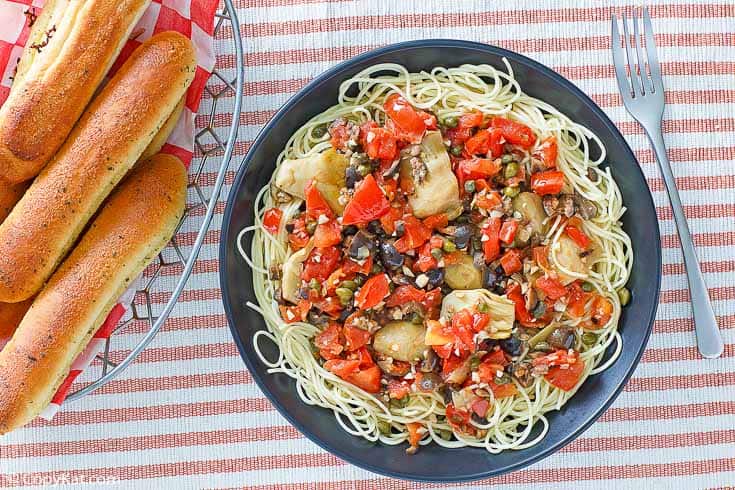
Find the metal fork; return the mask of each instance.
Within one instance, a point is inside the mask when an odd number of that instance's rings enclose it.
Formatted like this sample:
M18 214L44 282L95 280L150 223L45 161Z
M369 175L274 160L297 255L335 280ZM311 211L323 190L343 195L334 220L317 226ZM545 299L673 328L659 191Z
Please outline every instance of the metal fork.
M616 14L612 14L612 28L611 39L613 58L619 89L626 109L643 127L654 149L672 208L683 252L689 287L699 352L706 358L719 357L723 351L723 342L711 304L706 285L698 261L675 181L667 155L662 133L661 124L665 105L663 84L648 8L643 8L643 17L645 46L641 46L641 39L635 9L632 16L633 40L629 35L628 24L624 13L622 17L623 31L622 47ZM630 78L626 73L626 63L630 73ZM635 49L635 59L631 54ZM649 71L646 70L646 58Z

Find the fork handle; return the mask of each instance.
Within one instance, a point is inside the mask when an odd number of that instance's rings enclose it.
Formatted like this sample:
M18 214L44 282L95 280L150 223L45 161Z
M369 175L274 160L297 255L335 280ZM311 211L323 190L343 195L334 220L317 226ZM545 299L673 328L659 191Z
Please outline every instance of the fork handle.
M708 293L707 287L700 268L695 249L676 185L674 176L668 159L660 126L656 131L646 131L654 149L668 194L681 244L688 281L695 326L698 348L702 356L706 358L716 358L722 354L724 347L722 338Z

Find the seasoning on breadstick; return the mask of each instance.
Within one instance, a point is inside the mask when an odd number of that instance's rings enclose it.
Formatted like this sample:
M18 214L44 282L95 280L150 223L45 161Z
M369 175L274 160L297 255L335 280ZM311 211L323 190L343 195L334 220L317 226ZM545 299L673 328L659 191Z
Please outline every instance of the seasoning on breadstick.
M0 178L11 183L22 182L35 176L62 145L129 37L135 25L149 4L151 0L49 0L34 23L17 69L9 96L0 110Z
M159 153L178 123L184 108L185 102L185 96L178 103L166 121L161 127L158 132L146 148L139 158L139 162L144 161Z
M164 32L152 37L137 48L126 62L89 106L60 150L36 179L0 227L0 302L19 302L37 293L71 247L102 202L133 165L170 115L192 81L196 67L193 47L189 39L176 32Z
M156 256L170 239L184 211L187 179L186 171L180 160L173 156L159 154L133 171L110 197L80 241L36 298L20 324L13 338L0 353L0 435L22 426L34 419L49 403L61 383L67 376L74 360L86 346L122 293Z

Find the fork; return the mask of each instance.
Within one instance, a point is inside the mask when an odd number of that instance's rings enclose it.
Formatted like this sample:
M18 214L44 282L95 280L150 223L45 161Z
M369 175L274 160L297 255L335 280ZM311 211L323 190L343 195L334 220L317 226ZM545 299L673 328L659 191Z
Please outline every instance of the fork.
M723 353L723 342L696 254L671 167L667 155L662 133L661 125L665 104L663 83L648 8L643 8L643 17L645 45L641 47L641 40L635 8L632 15L633 39L630 38L625 14L622 15L623 35L622 44L616 15L612 14L612 26L611 41L614 65L619 89L626 109L643 127L654 149L671 205L682 248L693 312L698 349L702 356L708 358L717 358ZM626 74L626 65L628 66L630 77ZM635 60L631 53L635 49ZM646 58L649 71L646 71Z

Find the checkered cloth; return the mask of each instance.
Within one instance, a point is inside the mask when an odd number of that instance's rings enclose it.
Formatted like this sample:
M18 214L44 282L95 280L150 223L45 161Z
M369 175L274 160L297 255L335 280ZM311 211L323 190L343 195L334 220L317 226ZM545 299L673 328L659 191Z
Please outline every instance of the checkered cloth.
M619 399L584 435L558 453L526 469L480 483L461 485L468 488L614 489L722 487L735 484L735 236L735 89L734 4L690 1L650 4L668 98L664 127L666 143L726 345L722 358L704 361L697 353L684 269L671 211L651 150L640 127L626 113L619 98L609 51L610 13L624 8L616 1L576 2L529 0L496 3L486 0L241 0L237 3L246 53L245 94L237 154L241 157L264 123L294 92L327 67L374 47L405 40L444 37L486 42L521 52L557 70L590 94L617 124L636 153L657 204L662 237L664 273L658 318L644 358ZM0 440L0 485L113 481L126 488L201 488L245 486L262 489L397 489L430 487L383 478L348 465L309 442L281 417L252 382L232 342L222 310L217 275L218 240L223 202L187 289L161 334L122 377L82 400L69 405L50 422L39 421ZM218 66L233 68L235 61L229 30L215 41ZM121 359L146 330L141 327L123 335L114 355ZM219 105L214 123L223 137L233 109ZM206 126L211 102L205 97L196 126ZM213 184L216 160L205 168Z

